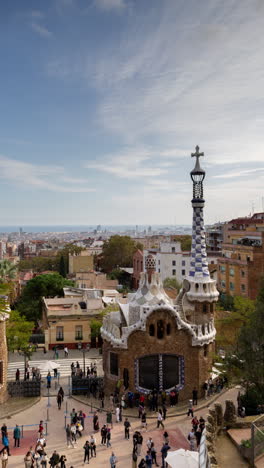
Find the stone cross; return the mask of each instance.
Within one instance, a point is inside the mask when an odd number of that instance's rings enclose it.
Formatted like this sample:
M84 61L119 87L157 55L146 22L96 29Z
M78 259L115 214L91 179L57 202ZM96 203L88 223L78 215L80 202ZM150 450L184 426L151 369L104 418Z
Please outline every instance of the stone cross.
M199 146L197 145L195 149L196 150L195 153L191 153L191 157L196 157L197 159L197 161L199 161L199 157L204 156L204 152L200 152L199 154Z

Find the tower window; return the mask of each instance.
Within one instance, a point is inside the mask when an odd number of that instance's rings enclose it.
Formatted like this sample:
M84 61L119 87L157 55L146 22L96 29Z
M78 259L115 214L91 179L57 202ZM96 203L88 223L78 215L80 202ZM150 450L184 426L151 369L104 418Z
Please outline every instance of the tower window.
M185 276L185 269L183 269L182 272L182 276Z
M170 335L171 333L171 325L169 322L166 327L166 331L167 335Z
M204 349L203 347L204 353L204 357L207 357L208 355L208 345L204 345Z
M118 376L118 354L111 352L110 353L110 374L113 375Z
M207 313L207 304L203 304L203 313Z
M150 324L149 329L149 336L155 336L155 326L152 324Z
M175 276L176 276L176 270L174 268L172 271L172 275Z
M172 262L173 267L174 266L176 266L176 261L174 259Z
M164 325L163 320L158 320L157 325L157 338L159 339L163 339L164 335Z
M175 253L175 247L172 247L172 253Z

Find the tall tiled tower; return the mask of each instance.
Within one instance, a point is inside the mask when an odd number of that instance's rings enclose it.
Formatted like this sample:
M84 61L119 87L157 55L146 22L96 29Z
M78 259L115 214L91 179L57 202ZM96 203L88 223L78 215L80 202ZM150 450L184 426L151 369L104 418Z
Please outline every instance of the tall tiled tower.
M7 301L7 297L0 295L0 404L4 402L8 398L7 387L7 376L8 354L7 348L6 331L6 321L8 320L9 316L10 309Z
M203 216L204 201L203 196L203 181L205 177L205 172L200 166L199 159L202 155L197 145L195 153L191 155L196 157L196 164L191 173L193 184L193 216L191 264L188 278L184 280L182 288L174 304L167 296L164 290L160 276L155 270L155 258L150 254L146 259L146 272L142 273L138 290L134 293L129 295L128 302L119 304L120 310L109 314L105 316L101 332L104 341L103 346L103 364L105 375L105 387L107 391L113 391L118 381L124 382L124 388L141 393L148 393L155 390L164 390L168 392L172 388L176 388L179 393L179 399L184 400L191 397L193 388L196 387L201 395L204 382L209 377L212 364L212 356L216 331L214 325L214 307L219 295L214 281L210 277L207 260Z

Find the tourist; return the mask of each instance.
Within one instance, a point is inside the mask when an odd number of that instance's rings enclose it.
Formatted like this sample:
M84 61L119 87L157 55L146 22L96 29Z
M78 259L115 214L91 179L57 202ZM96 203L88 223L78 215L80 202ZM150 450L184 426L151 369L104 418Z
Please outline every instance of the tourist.
M55 467L57 468L57 464L58 465L60 461L60 457L56 450L55 449L51 457L49 462L51 466L51 468L55 468Z
M58 392L57 397L57 402L58 408L60 411L61 407L62 401L62 396L60 392Z
M118 405L115 410L116 416L116 422L117 424L120 420L120 409Z
M143 437L141 433L139 432L138 431L137 442L137 453L140 457L141 453L141 452L143 441Z
M128 418L126 418L124 424L125 435L125 439L129 439L130 436L129 429L131 426L130 421L129 423Z
M117 459L113 451L112 454L109 460L110 462L110 467L112 468L116 468Z
M112 417L112 413L109 409L106 414L106 422L107 424L111 424L111 428L113 428Z
M13 432L14 443L14 447L20 447L20 441L21 433L20 429L18 425L17 424Z
M104 401L105 395L103 390L100 390L99 394L99 398L101 402L101 407L103 410L104 406Z
M162 468L165 468L165 460L167 456L168 452L169 449L171 448L168 443L165 443L162 448L161 450L162 458Z
M190 450L193 451L195 450L195 439L196 441L195 432L193 428L192 428L188 435L188 438L190 446Z
M199 450L200 444L202 433L200 429L197 429L195 432L196 442L197 446L197 450Z
M20 370L17 368L15 376L16 381L19 381L20 379Z
M199 427L201 431L202 432L205 426L205 421L203 417L201 416L199 420Z
M169 445L169 435L167 431L164 431L163 435L164 441L164 443L168 443Z
M62 387L61 386L58 393L62 396L61 397L62 403L64 399L64 391Z
M2 452L5 448L8 454L8 456L10 456L9 441L7 431L2 438L2 443L4 447L2 450Z
M159 428L159 426L163 426L162 427L164 430L163 418L162 414L162 410L160 408L157 415L157 428Z
M97 412L95 412L93 418L93 428L95 432L98 432L99 430L99 420Z
M73 422L71 425L71 435L72 441L76 443L77 442L76 435L77 429L76 431L76 426Z
M163 419L165 422L166 418L167 410L165 403L162 404Z
M83 446L84 452L84 463L85 463L86 459L88 464L89 464L90 452L90 445L88 439L85 443L84 448Z
M196 431L199 425L199 421L196 416L192 419L192 426L194 430L195 431Z
M85 423L86 414L81 410L80 410L78 415L77 417L83 427L83 431L85 427L84 423Z
M25 468L32 468L30 467L34 466L34 462L32 457L32 453L29 451L28 451L24 458L25 466Z
M142 458L138 466L138 468L146 468L146 464L144 459Z
M46 378L47 382L47 388L50 389L51 387L51 380L52 378L50 373L49 371Z
M41 420L39 424L39 428L38 431L39 437L41 437L43 433L44 429L43 425L43 421Z
M106 445L106 443L107 429L105 423L101 429L101 445Z
M204 395L206 400L208 397L208 383L206 380L203 385Z
M1 454L1 456L2 468L6 468L8 463L8 452L6 448L4 448Z
M3 440L4 435L7 435L7 427L5 423L3 423L3 426L1 428L1 436Z
M109 399L111 412L113 412L114 408L114 399L113 394L110 394Z
M154 442L152 442L151 445L150 450L152 462L154 465L154 462L156 466L159 466L157 462L157 457L156 459L157 453L157 452L154 445Z
M96 457L96 440L95 436L91 435L90 438L90 443L91 457Z
M69 353L68 350L67 346L65 346L64 349L64 357L67 358L68 358Z
M152 452L148 451L145 458L146 466L148 468L152 468L152 460L151 453Z
M150 436L146 443L147 449L148 452L151 448L152 443L152 439Z
M76 424L77 420L77 411L76 413L75 408L73 408L71 414L70 412L71 422L72 423Z
M60 468L66 468L66 463L64 463L68 460L66 460L66 456L64 455L63 454L60 458L59 463L60 461Z
M144 408L141 416L141 427L146 429L147 431L147 418L145 409Z
M82 425L80 422L77 422L76 425L76 435L77 433L79 437L82 437L83 426Z
M137 460L138 456L137 455L137 451L134 449L133 448L132 455L132 468L137 468Z
M49 460L47 455L45 451L44 452L43 454L40 458L40 463L42 468L47 468L47 464L48 460Z
M65 431L66 429L66 439L68 448L70 448L70 444L73 448L74 446L72 440L72 435L71 428L69 424L67 424Z
M193 405L197 405L198 403L198 391L196 387L195 386L192 392L192 395Z
M190 399L188 403L188 407L187 418L188 416L189 418L190 414L193 419L193 401Z
M107 433L106 438L107 442L106 444L107 448L111 446L111 441L110 443L111 439L111 430L108 426L107 428Z
M138 440L138 436L139 432L137 431L135 431L133 435L133 450L137 450Z
M80 369L80 365L78 361L76 361L76 368L79 369Z

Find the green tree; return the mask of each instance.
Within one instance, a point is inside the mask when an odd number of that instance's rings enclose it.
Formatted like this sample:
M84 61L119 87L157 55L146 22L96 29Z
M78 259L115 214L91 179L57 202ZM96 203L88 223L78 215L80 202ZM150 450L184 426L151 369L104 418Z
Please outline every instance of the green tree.
M141 244L135 242L132 238L128 236L124 236L114 235L109 240L104 243L101 261L100 263L102 268L105 272L109 272L119 267L133 267L133 254L139 249L143 248Z
M172 278L168 277L163 281L163 285L165 288L169 288L176 289L178 291L180 291L181 287L181 283L175 278Z
M29 345L29 339L32 333L34 326L34 322L27 321L24 316L21 316L18 311L12 310L10 313L9 319L7 323L6 329L7 343L9 351L13 351L25 348Z
M8 260L6 259L0 261L0 282L2 283L6 283L16 278L17 272L17 266Z
M66 279L57 273L52 274L46 274L40 275L36 277L29 281L23 290L20 300L18 301L17 308L21 315L26 317L27 320L38 321L42 316L42 297L46 297L50 298L63 295L63 287L70 286L74 286L73 282Z
M18 265L19 271L30 270L32 270L37 272L48 271L58 271L59 269L59 259L56 257L45 257L37 256L39 257L34 257L29 259L21 260Z
M66 270L65 261L63 256L60 257L59 271L60 275L65 278L66 276L66 272L67 274Z

